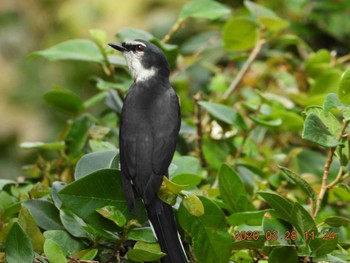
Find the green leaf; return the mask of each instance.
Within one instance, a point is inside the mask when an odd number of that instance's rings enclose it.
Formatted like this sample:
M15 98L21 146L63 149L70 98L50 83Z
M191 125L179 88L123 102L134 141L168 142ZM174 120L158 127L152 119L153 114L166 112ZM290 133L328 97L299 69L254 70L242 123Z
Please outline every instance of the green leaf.
M78 252L79 251L85 248L85 246L81 240L74 238L67 233L66 231L62 230L50 230L44 232L44 235L47 240L50 239L56 242L59 247L60 247L62 251L65 256L72 256Z
M27 233L31 241L34 251L38 252L39 253L43 252L43 247L45 239L37 225L29 210L26 207L22 206L21 210L18 217L18 222L23 230Z
M338 94L332 93L329 94L328 93L324 101L323 108L325 112L328 112L332 110L342 106L337 95Z
M91 127L93 123L92 118L88 115L83 115L75 120L70 128L70 129L65 139L65 142L67 147L67 151L68 155L75 157L81 154L84 147L85 146L88 135L89 128Z
M140 241L151 243L156 243L157 241L156 237L154 236L153 231L150 227L144 227L140 228L134 228L129 231L127 235L127 239L129 240Z
M228 21L225 25L223 29L222 35L222 39L224 44L224 49L228 51L245 51L250 49L254 47L259 37L259 31L256 23L244 17L234 17Z
M161 253L160 247L158 243L147 243L140 241L138 241L135 245L133 249L128 251L126 255L127 255L127 258L136 262L143 262L148 261L146 262L152 261L156 261L165 256L166 254L162 252Z
M289 244L289 240L286 240L286 233L291 233L292 229L292 226L288 224L277 218L272 217L270 213L266 213L263 219L262 225L264 233L263 238L266 242L265 241L265 246L286 246Z
M269 255L269 259L268 262L271 263L278 262L289 263L293 263L298 262L298 255L297 251L294 247L290 247L284 246L286 247L277 247L272 250Z
M232 108L221 104L203 101L199 101L198 104L200 105L208 111L211 115L219 120L224 122L230 125L241 128L242 129L246 131L247 127L240 114Z
M74 40L69 40L58 44L47 49L40 51L33 52L29 57L30 58L43 57L47 59L52 61L63 60L68 60L89 61L93 62L102 63L103 61L103 57L97 45L93 41L85 39L72 39Z
M90 35L96 44L101 47L104 47L106 42L107 42L107 35L105 31L98 29L90 29L89 31Z
M240 177L232 168L225 164L223 164L219 171L219 185L220 195L223 201L229 205L233 212L240 212L248 210L254 210L254 207L250 204L243 201L247 200L243 197L247 194L243 183Z
M20 144L20 147L24 149L34 149L51 150L61 150L65 148L65 146L64 142L45 143L42 142L24 142Z
M304 123L304 127L302 135L302 138L308 140L325 147L335 147L339 145L339 143L337 139L332 135L327 127L315 113L311 113L307 115L307 116Z
M219 263L227 263L231 255L232 243L232 238L227 231L225 219L225 215L219 207L209 199L200 196L199 198L204 206L205 214L198 217L191 215L185 207L181 204L178 213L178 219L181 226L190 236L192 238L193 250L198 262L205 263L210 263L214 262Z
M117 225L120 227L123 227L126 223L126 219L122 212L120 210L113 206L104 206L104 207L96 209L96 211L104 217L112 221Z
M341 102L345 104L350 104L350 69L348 69L342 74L341 79L339 84L338 95L339 97Z
M238 212L231 215L227 218L227 222L231 225L233 226L245 224L246 225L254 226L258 226L261 225L263 217L264 217L265 213L272 211L271 209L267 210L256 211Z
M291 211L292 211L293 205L288 200L281 196L275 193L269 192L265 192L262 191L257 193L277 212L277 213L279 217L287 221L290 221Z
M265 116L249 116L249 118L257 124L262 126L269 127L277 127L282 125L282 120L281 118L273 119L268 119L262 118Z
M137 39L143 39L149 41L154 39L155 37L151 34L148 32L141 29L131 28L127 28L120 30L116 35L121 41L125 41Z
M329 71L331 67L330 65L331 57L329 50L324 49L320 49L315 53L311 55L310 56L307 60L305 64L305 70L311 77L316 78L322 74Z
M122 212L128 221L136 217L140 223L146 222L147 218L143 205L139 199L136 201L135 214L134 216L130 213L123 193L120 172L114 169L102 169L104 170L99 170L68 185L58 193L58 194L62 201L64 206L75 212L77 216L78 216L90 225L106 230L115 230L116 227L113 223L99 215L96 211L96 209L109 205L114 206Z
M192 193L190 192L185 191L181 191L181 195L183 200L182 203L183 205L191 215L196 216L202 216L204 213L204 207L202 203L198 197Z
M195 187L195 186L199 185L202 180L202 177L198 175L194 174L177 174L171 178L171 181L175 183L176 184L182 185L186 185L186 189L190 189Z
M22 204L25 207L30 210L31 214L39 227L46 230L56 230L63 229L63 227L60 221L59 216L59 212L53 204L48 201L36 199L32 199L27 201Z
M75 180L77 180L81 178L94 172L102 169L111 168L114 158L118 155L119 151L115 150L107 150L109 151L105 151L89 153L83 156L82 157L78 162L76 166L74 176Z
M310 241L310 246L314 255L319 256L325 255L332 252L333 251L337 248L339 235L338 233L334 234L334 239L332 238L324 238L324 233L321 233L320 236Z
M314 83L311 85L310 90L310 94L311 96L316 95L329 93L338 91L337 90L340 82L341 73L342 72L336 69L333 69L321 74L316 78Z
M332 216L327 218L326 217L325 223L333 227L347 226L350 225L350 219L348 218L337 216Z
M21 227L18 223L14 223L8 235L5 246L5 255L7 263L32 263L34 259L34 253L31 241L28 236Z
M80 256L81 251L79 254L79 258L76 254L75 256L82 260L93 260L95 258L98 253L98 249L89 249L85 250L81 250L85 252L81 255Z
M256 3L249 1L244 1L244 4L253 16L257 18L258 22L266 28L271 31L278 31L288 26L289 22L279 17L271 10Z
M56 89L47 93L43 96L44 100L52 107L56 110L62 113L69 115L75 115L80 113L84 110L84 106L82 101L80 97L74 93L66 89L58 88L54 88Z
M303 179L302 177L296 174L290 170L284 167L280 167L282 166L278 167L281 169L284 174L301 188L307 195L312 201L315 206L317 202L317 198L316 194L313 189L308 182Z
M317 232L317 228L316 225L309 212L305 210L303 206L296 202L293 206L291 213L291 216L290 223L292 223L295 228L303 238L304 240L304 236L305 232L309 232L313 231Z
M86 227L86 223L80 218L78 216L68 209L62 208L64 209L60 209L60 218L62 223L65 228L72 236L80 238L91 238L90 234L85 231L84 227Z
M202 148L205 159L209 165L213 168L219 170L222 164L222 163L226 162L226 158L230 155L230 150L231 150L225 140L213 140L205 136L203 140Z
M209 0L193 0L185 4L180 13L180 15L179 20L182 21L190 17L199 18L203 18L212 20L217 19L230 14L232 12L229 8L222 4L215 1Z
M44 248L44 252L49 261L49 262L56 263L66 263L68 262L61 248L54 240L50 239L46 239L45 241Z

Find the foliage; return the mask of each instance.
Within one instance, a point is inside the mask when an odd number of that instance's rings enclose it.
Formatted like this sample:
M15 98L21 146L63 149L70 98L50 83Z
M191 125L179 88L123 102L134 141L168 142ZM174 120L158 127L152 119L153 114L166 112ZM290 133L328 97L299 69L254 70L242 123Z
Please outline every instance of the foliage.
M346 70L346 59L334 56L328 49L314 51L288 27L289 22L267 8L246 0L243 7L233 13L227 6L211 0L207 0L204 7L201 0L192 0L182 7L178 20L161 41L150 33L135 29L125 29L117 33L118 40L141 38L154 42L164 50L173 68L171 81L180 96L182 105L182 128L176 155L169 169L170 180L164 179L159 195L165 201L177 205L176 213L183 242L192 262L322 262L346 262L350 261L349 160L348 134L350 118L349 91L350 70ZM155 237L147 223L147 218L141 199L137 202L135 215L129 212L121 187L118 148L118 133L119 115L123 99L131 82L124 60L107 46L107 36L101 30L90 30L91 39L73 39L31 54L30 58L43 57L49 60L77 60L100 65L104 75L89 77L95 84L97 93L85 101L68 89L57 87L44 95L44 99L53 109L67 117L67 123L55 142L26 142L21 147L56 152L53 159L38 158L37 162L25 168L27 180L21 183L9 180L0 180L0 258L10 262L49 262L113 262L132 262L155 261L163 256ZM168 44L187 23L198 19L206 21L204 28L186 40ZM105 103L102 112L95 114L91 107Z

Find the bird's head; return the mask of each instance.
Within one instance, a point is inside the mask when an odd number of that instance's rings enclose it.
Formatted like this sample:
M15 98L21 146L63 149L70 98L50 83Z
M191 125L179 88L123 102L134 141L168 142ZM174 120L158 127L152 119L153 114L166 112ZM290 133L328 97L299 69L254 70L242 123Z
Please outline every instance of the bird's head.
M168 78L170 73L169 66L168 62L163 52L155 45L147 41L143 40L132 40L134 41L129 41L118 44L119 43L110 43L109 46L123 53L127 63L135 82L142 81L146 81L150 79L155 76Z

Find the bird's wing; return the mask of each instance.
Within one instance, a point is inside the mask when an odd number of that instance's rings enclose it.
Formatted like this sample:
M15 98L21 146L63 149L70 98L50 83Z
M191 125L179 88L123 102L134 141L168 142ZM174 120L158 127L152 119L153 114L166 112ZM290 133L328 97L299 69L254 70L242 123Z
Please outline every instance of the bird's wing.
M169 89L160 104L159 109L160 115L154 121L154 126L156 129L153 134L154 134L154 139L152 155L152 165L154 173L162 177L162 176L167 175L169 165L170 165L176 146L177 139L180 126L180 111L178 98L175 92L171 89Z

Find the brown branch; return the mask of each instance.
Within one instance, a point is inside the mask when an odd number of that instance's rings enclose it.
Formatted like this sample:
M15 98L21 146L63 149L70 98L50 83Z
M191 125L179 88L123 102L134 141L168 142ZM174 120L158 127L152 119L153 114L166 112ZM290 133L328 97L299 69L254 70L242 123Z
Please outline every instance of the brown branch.
M318 195L317 200L316 208L314 213L311 213L315 219L320 209L321 205L322 202L326 192L329 188L333 187L336 182L340 181L342 177L342 169L341 167L337 177L336 181L334 184L334 180L330 185L327 185L327 181L329 176L329 173L330 169L336 149L336 147L334 147L329 150L326 161L324 167L323 175L322 180L321 189ZM339 142L341 140L350 121L345 121L339 134L337 138Z
M184 24L184 20L180 20L182 21L177 21L170 30L163 38L162 41L163 43L167 43L170 39Z
M194 120L196 127L196 136L195 140L196 142L196 151L197 153L202 167L206 167L207 165L202 149L203 127L202 129L202 116L201 107L198 103L202 98L202 94L200 91L193 96L193 101L195 105L195 122Z
M254 48L250 54L248 58L240 70L237 75L231 83L230 85L224 94L223 98L226 99L229 97L240 83L243 78L249 69L251 65L256 58L257 57L266 41L263 39L259 39L256 44Z

